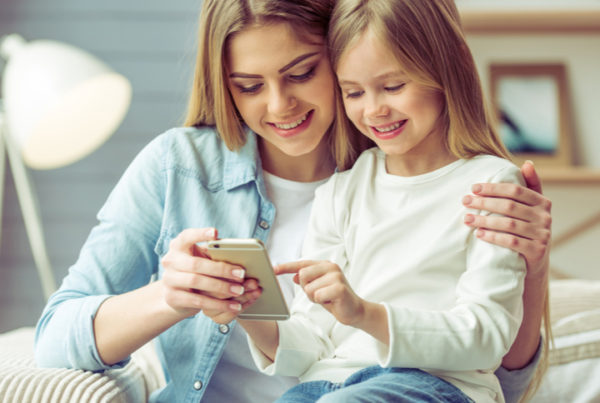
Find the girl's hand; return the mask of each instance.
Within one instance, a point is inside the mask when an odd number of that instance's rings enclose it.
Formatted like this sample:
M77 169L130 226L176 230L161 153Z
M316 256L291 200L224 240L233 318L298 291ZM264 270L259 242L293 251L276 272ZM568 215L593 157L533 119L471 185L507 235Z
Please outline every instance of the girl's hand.
M302 287L310 301L321 305L337 318L336 319L344 325L354 325L361 322L365 312L365 301L356 295L350 286L346 278L338 265L328 261L300 261L277 265L274 269L276 274L295 273L293 280Z
M465 215L465 224L478 229L476 233L479 238L491 243L506 247L522 254L526 260L528 269L528 275L543 274L547 269L551 235L551 201L542 195L541 183L532 162L525 162L521 169L528 187L505 183L483 183L473 185L473 195L468 195L463 198L463 203L466 207L483 210L504 215L504 217L495 217L469 214Z
M183 317L188 317L196 314L202 310L210 311L216 317L215 311L233 313L237 314L240 310L240 302L229 299L242 296L244 292L244 282L245 272L242 267L222 262L212 261L196 243L217 239L217 231L213 228L205 228L201 229L186 229L171 241L168 252L162 258L161 263L164 269L164 273L160 281L163 287L163 296L166 303L177 314Z

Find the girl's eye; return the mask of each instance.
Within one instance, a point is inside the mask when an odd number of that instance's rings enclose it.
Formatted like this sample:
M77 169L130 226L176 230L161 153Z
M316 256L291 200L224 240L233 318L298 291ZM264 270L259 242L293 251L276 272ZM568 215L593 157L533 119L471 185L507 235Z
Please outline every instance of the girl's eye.
M262 84L254 84L256 85L248 86L248 87L240 85L237 86L239 89L241 93L245 93L252 94L258 92L258 91L262 86Z
M403 83L401 84L392 86L388 86L384 87L385 90L389 92L394 92L399 90L403 88L406 85Z
M358 98L364 94L364 91L352 91L346 93L346 98L350 99L357 98Z
M312 66L306 73L298 75L291 75L289 76L293 81L300 82L306 81L314 76L315 70L316 70L316 66Z

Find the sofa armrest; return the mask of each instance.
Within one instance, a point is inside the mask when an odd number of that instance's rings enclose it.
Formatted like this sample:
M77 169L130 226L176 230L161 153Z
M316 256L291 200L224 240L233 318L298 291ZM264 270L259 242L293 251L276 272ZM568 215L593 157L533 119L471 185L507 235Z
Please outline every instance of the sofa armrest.
M129 364L123 368L97 373L88 371L58 368L36 368L33 355L34 327L26 327L0 335L0 401L7 403L18 403L50 401L64 403L86 402L113 403L141 402L146 401L152 391L164 385L164 377L156 354L151 343L143 347L134 354Z

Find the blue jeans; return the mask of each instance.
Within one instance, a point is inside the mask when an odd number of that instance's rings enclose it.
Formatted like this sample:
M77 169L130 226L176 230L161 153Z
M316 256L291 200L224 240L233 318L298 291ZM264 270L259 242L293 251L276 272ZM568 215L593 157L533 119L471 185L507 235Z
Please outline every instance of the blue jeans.
M342 383L334 383L327 381L315 381L300 383L287 391L275 402L282 403L355 403L424 402L431 403L440 402L463 403L472 403L473 401L455 386L437 377L418 369L404 368L383 368L379 366L373 366L360 370L353 374Z

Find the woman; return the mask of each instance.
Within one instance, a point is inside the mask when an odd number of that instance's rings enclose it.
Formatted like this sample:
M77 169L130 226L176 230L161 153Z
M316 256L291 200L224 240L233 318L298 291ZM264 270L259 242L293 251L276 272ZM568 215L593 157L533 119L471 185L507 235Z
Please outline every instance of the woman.
M201 15L196 70L185 128L175 128L156 138L135 158L99 213L99 223L92 231L60 289L50 298L37 327L36 358L39 365L101 370L126 365L131 353L157 336L157 348L167 379L166 387L152 394L151 401L272 401L297 380L265 377L255 369L242 331L233 323L217 326L206 314L242 309L239 303L230 299L257 288L255 282L243 280L242 268L208 260L195 243L222 237L254 237L265 241L275 263L297 259L315 188L335 171L349 167L361 149L361 145L340 143L339 131L352 129L336 99L336 87L327 56L324 40L332 4L319 0L269 1L205 0ZM475 216L472 225L487 229L483 238L502 245L513 245L513 240L536 243L544 239L541 218L546 214L544 198L523 187L515 197L515 188L487 187L471 201L472 205L489 204L489 211L499 213L516 212L511 219ZM260 38L238 64L231 64L232 51L228 46L230 37L244 35L248 27L266 25L274 21L288 23L297 34L284 41L277 37ZM512 247L525 255L534 271L546 272L528 244ZM533 333L537 343L540 332Z

